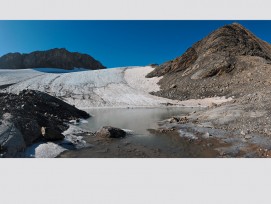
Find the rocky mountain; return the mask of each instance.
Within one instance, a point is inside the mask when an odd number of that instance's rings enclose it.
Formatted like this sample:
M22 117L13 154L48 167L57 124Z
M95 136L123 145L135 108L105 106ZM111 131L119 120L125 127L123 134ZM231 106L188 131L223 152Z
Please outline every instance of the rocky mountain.
M28 54L14 53L9 53L1 57L0 58L0 69L14 69L37 68L58 68L70 70L70 69L77 68L93 69L94 70L98 69L102 69L106 68L99 62L92 57L86 54L82 54L77 52L70 52L63 48L60 49L56 48L51 50L43 51L38 51L32 52Z
M237 96L246 92L252 92L247 89L259 88L261 83L269 80L265 72L260 72L270 66L271 58L271 45L268 43L258 38L251 32L238 23L224 26L216 30L200 41L196 43L185 52L182 56L158 66L153 72L149 73L147 77L164 76L160 83L162 90L153 94L175 99L179 99L208 97L224 95L229 96Z
M213 32L209 35L189 48L183 55L161 65L153 72L148 75L149 77L156 76L161 76L170 73L179 72L183 72L183 76L193 73L192 78L196 79L208 77L216 75L222 72L230 72L233 68L238 56L257 56L265 59L269 61L271 60L271 45L268 43L259 39L249 31L241 25L234 22L233 24L224 26Z

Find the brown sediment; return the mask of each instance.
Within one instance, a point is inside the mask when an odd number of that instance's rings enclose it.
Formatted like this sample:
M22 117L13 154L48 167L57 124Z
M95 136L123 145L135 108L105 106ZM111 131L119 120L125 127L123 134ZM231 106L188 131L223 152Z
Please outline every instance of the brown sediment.
M60 154L58 157L65 158L207 158L220 157L222 156L219 151L215 150L215 148L228 146L215 138L211 138L207 140L197 139L199 140L191 140L188 138L183 138L175 131L167 131L163 133L157 130L150 130L152 133L157 135L157 137L166 137L167 141L168 139L172 145L168 145L157 143L146 143L136 140L133 135L128 136L125 138L120 139L108 138L99 138L94 135L81 134L81 136L84 135L84 139L93 146L89 148L83 148L85 149L67 151Z

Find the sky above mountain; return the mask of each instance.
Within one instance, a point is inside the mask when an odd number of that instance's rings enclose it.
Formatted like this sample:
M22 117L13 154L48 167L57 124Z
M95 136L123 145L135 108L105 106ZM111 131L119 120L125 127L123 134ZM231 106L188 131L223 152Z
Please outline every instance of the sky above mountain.
M6 21L2 20L0 23L0 56L10 52L14 52L27 53L38 50L45 50L55 48L65 48L69 50L89 54L109 68L113 67L130 66L141 66L155 63L159 64L172 59L182 54L193 44L209 34L209 33L222 26L234 22L240 23L255 34L260 38L270 43L271 41L271 21L223 21L219 20L209 21L184 21L180 20L172 21L123 21L125 20L117 21L113 20L103 21L94 21L90 20L80 21L72 21L68 20L62 21L55 20L45 21L26 21L22 20L14 21Z

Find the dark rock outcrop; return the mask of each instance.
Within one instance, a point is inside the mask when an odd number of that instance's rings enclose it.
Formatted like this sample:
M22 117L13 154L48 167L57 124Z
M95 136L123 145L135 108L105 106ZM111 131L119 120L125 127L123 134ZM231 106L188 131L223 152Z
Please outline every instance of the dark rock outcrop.
M96 132L96 136L98 137L107 138L122 138L126 136L126 132L124 130L117 128L109 126L105 126L100 129L100 130Z
M15 157L18 152L22 152L27 146L38 140L52 141L64 139L62 132L68 128L67 124L69 120L73 120L79 118L87 118L91 116L89 114L74 107L50 95L37 91L29 90L21 91L18 95L7 93L0 93L0 116L1 114L0 123L0 151L3 157Z
M196 43L181 56L173 60L160 65L146 77L163 76L159 83L162 90L152 94L173 99L183 100L193 98L199 98L219 96L239 96L243 93L251 92L254 87L261 86L260 82L265 80L265 74L259 76L259 69L264 70L271 62L271 45L268 43L258 38L240 24L235 23L224 26L213 32L202 40Z
M86 54L82 54L77 52L70 52L63 48L59 49L55 48L57 49L53 49L45 51L37 51L27 54L13 53L9 53L0 57L0 69L14 69L37 68L58 68L65 69L69 70L75 68L82 68L94 70L98 69L102 69L106 68L99 62L92 57Z
M64 139L65 136L61 133L61 131L54 129L50 127L42 127L41 129L41 133L44 138L49 141L55 141Z

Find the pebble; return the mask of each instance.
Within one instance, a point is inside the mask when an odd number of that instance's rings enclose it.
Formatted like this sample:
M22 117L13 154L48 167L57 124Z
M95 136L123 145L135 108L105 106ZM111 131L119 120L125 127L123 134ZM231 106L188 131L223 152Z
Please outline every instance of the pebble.
M207 131L206 133L204 133L202 137L207 139L208 137L209 139L210 135Z
M224 156L225 154L225 152L220 152L220 154L219 152L220 156Z
M129 142L125 142L124 145L126 146L130 144Z
M246 142L248 141L244 138L242 138L241 140L242 142Z
M208 143L207 145L208 147L212 147L214 145L212 143Z
M251 139L253 137L251 135L247 135L246 134L245 139Z

